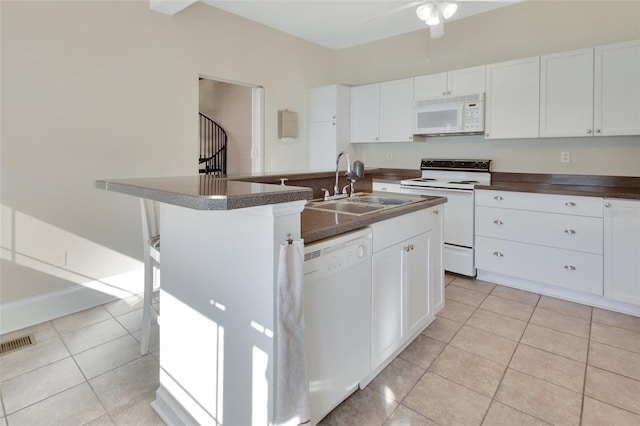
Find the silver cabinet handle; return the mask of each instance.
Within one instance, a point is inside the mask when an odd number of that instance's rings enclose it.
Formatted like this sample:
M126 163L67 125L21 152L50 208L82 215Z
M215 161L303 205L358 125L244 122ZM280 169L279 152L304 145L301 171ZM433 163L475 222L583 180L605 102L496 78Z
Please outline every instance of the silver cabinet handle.
M572 270L570 271L576 270L576 267L572 265L566 265L563 267L567 270Z
M497 225L501 225L504 223L501 220L497 219L492 222Z
M337 124L334 122L332 122L332 125L334 126Z
M596 133L600 133L602 131L600 129L596 129L595 131Z
M500 196L498 195L493 197L495 199L493 200L501 201L504 199Z
M576 231L572 229L565 229L564 233L569 234L576 234Z
M444 90L442 93L443 96L446 96L446 92Z
M577 205L573 202L567 202L566 201L565 206L567 206L572 207Z
M592 133L592 129L587 129L587 133L590 134Z
M493 252L493 255L497 257L502 257L504 256L501 252L495 251L497 252Z
M435 210L434 209L433 214L438 215L439 215L439 210Z
M609 208L610 206L611 208L611 203L607 203L609 202L605 203L605 207Z
M333 115L333 119L336 119L336 115Z

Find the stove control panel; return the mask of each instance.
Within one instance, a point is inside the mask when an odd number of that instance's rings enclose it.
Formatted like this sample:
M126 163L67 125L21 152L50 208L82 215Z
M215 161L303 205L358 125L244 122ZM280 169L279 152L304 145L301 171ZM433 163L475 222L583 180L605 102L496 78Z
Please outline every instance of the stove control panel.
M423 170L436 170L459 171L468 171L489 172L490 168L491 160L457 160L435 159L422 159L420 168Z

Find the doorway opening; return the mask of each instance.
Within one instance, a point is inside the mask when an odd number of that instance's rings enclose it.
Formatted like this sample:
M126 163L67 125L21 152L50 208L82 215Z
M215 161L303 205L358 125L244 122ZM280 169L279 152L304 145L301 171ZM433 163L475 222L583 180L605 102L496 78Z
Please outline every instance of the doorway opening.
M264 158L264 88L253 85L199 76L200 145L199 166L200 173L220 175L245 174L263 172ZM223 148L221 139L226 137L226 144Z

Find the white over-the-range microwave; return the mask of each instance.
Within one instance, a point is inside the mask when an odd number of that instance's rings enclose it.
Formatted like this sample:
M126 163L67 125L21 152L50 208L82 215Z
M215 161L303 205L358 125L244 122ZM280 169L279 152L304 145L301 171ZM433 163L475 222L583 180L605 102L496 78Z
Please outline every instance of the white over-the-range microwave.
M455 97L416 101L414 106L413 127L413 134L418 135L432 136L455 135L483 134L485 129L485 94L477 94Z

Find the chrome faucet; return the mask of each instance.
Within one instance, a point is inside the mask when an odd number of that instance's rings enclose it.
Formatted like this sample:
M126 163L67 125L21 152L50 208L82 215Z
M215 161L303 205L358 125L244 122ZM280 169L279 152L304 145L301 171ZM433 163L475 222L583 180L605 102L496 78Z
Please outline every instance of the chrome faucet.
M336 161L336 169L334 189L334 196L340 195L339 190L338 184L339 164L340 159L342 156L346 156L347 166L347 170L345 174L345 177L350 180L352 179L352 174L350 161L348 153L343 151L338 154ZM346 192L346 186L345 188L345 194Z

